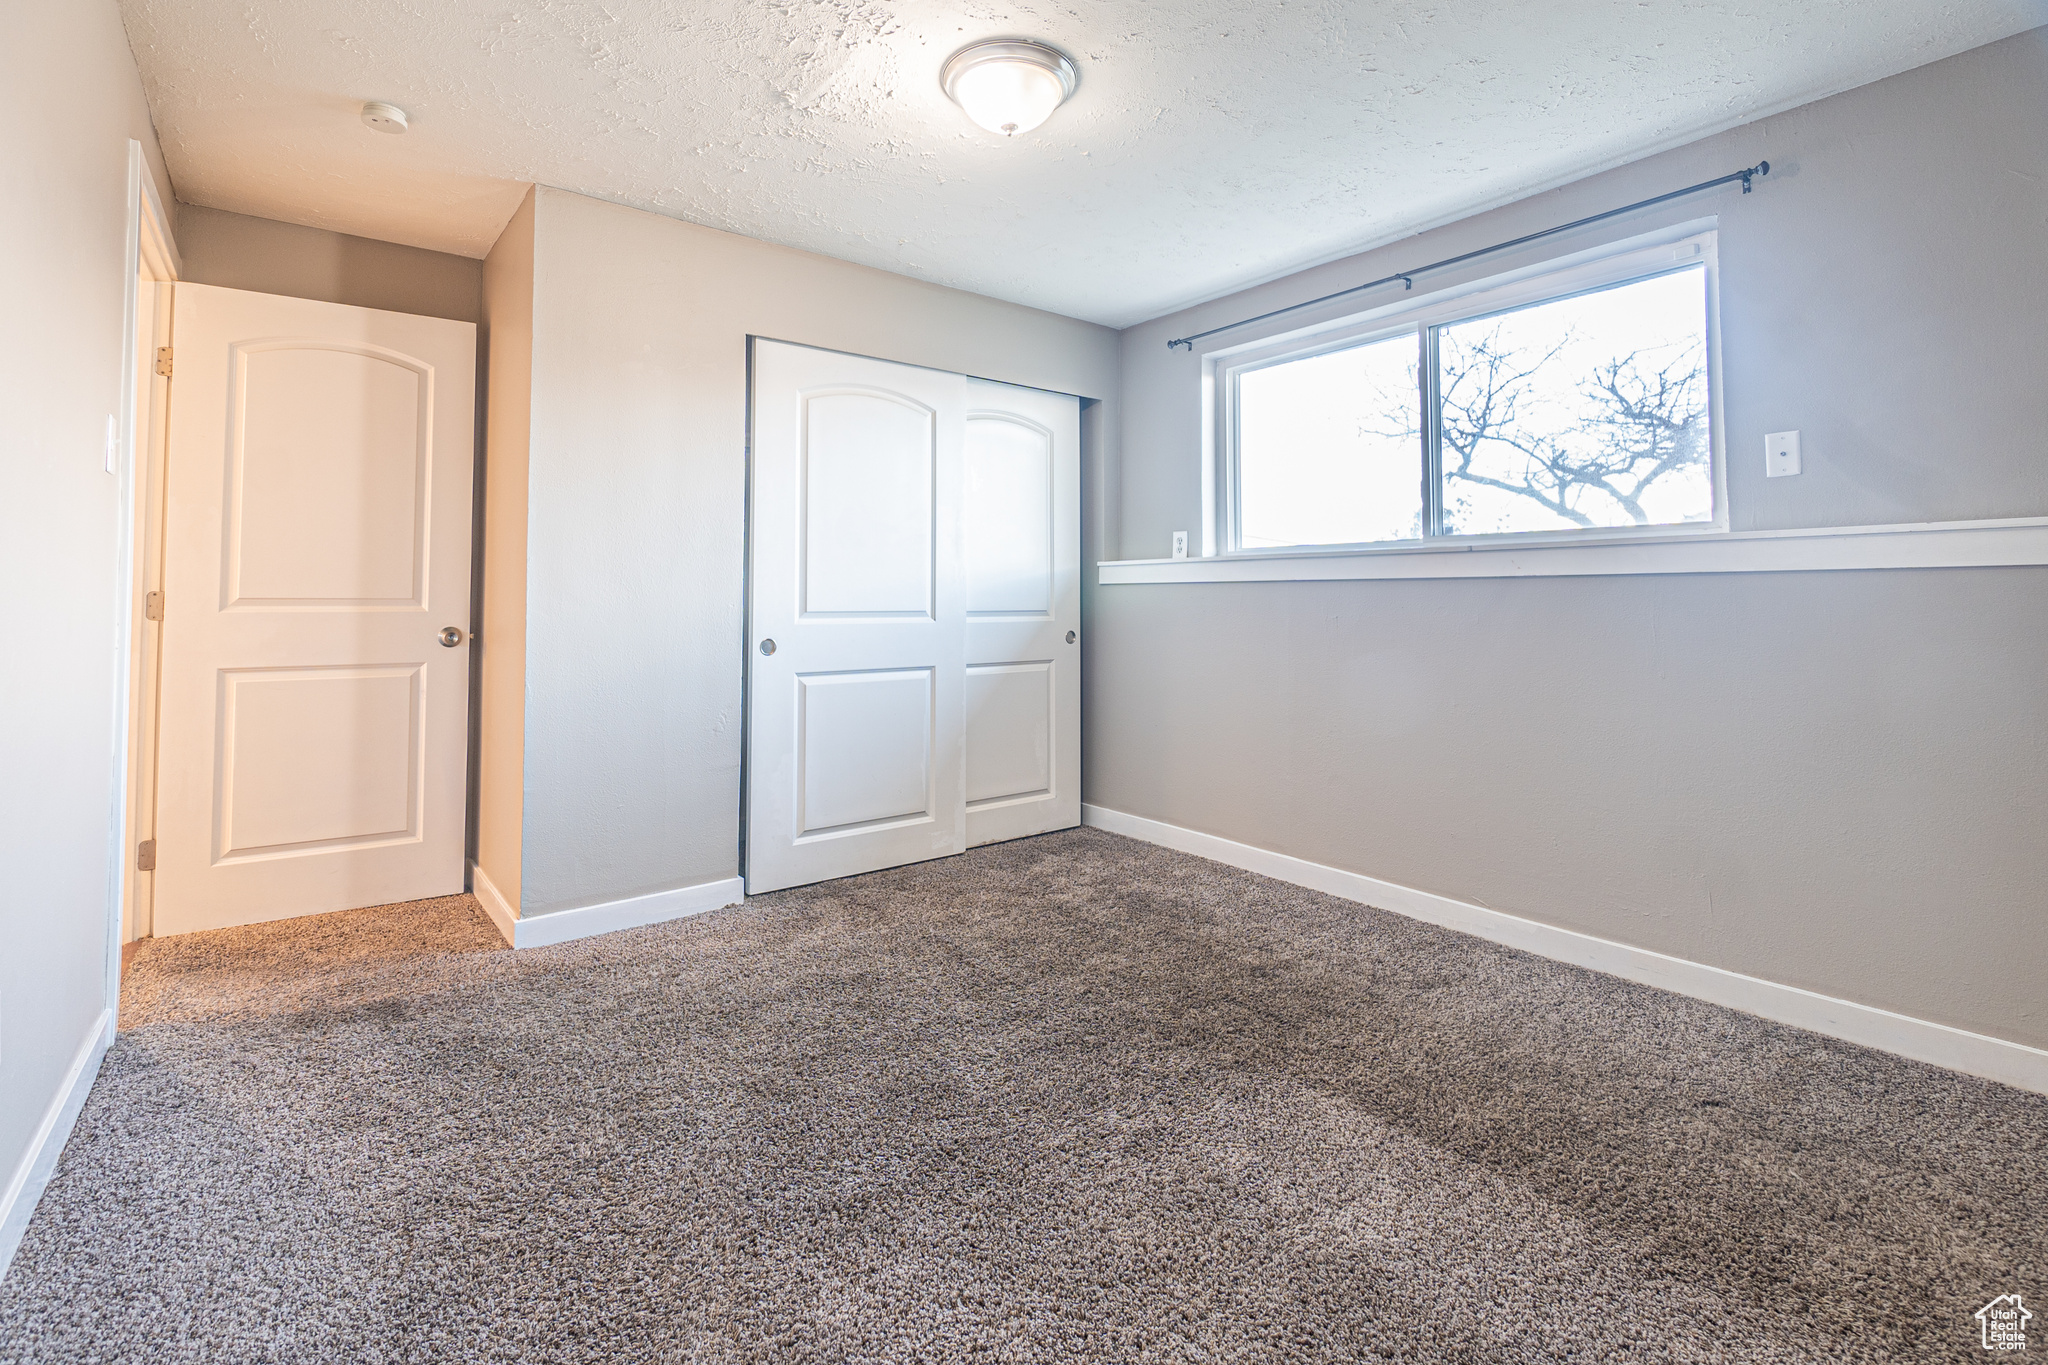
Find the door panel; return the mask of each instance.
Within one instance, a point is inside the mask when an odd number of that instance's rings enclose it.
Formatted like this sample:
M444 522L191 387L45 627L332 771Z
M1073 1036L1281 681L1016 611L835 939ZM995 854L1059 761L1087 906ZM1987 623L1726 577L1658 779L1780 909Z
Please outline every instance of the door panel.
M970 809L989 802L1050 794L1053 784L1052 746L1054 733L1053 661L975 665L967 669L967 713L968 717L967 798Z
M235 391L231 396L233 459L229 492L229 605L417 605L426 536L423 482L430 466L431 432L426 429L425 374L397 358L299 342L255 342L234 346Z
M882 824L931 816L934 748L932 694L935 670L928 667L875 672L799 676L800 839L835 834Z
M997 615L1044 615L1051 610L1054 594L1055 439L1051 429L1016 417L983 409L968 418L965 515L970 620ZM1002 387L976 385L974 393L982 394Z
M965 523L967 582L967 842L975 845L1073 826L1080 821L1079 534L1079 400L1070 396L970 379L965 437Z
M803 601L804 616L932 616L933 560L937 533L934 501L936 412L893 392L830 391L805 395L800 433L804 530Z
M965 848L962 637L965 609L960 540L960 463L966 380L957 375L756 339L753 366L746 791L748 891L754 893L957 853Z
M167 454L155 930L167 934L455 893L461 889L467 740L468 643L443 648L436 636L447 625L468 632L475 330L471 324L179 283L173 293L173 365Z
M329 848L414 837L419 829L419 667L361 668L346 667L223 671L219 724L218 861L273 855L316 845Z

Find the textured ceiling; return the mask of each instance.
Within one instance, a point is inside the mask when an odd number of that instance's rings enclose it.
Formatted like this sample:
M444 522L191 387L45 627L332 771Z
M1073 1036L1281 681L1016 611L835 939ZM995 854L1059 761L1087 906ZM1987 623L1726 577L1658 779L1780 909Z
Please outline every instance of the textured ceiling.
M2048 21L2048 0L1150 0L1001 4L876 0L122 0L126 22L179 197L199 204L480 257L533 181L1119 327ZM1038 132L1010 142L979 131L938 90L938 67L957 46L992 35L1037 37L1069 50L1082 70L1077 96ZM358 122L361 101L395 101L413 116L408 136L382 136Z

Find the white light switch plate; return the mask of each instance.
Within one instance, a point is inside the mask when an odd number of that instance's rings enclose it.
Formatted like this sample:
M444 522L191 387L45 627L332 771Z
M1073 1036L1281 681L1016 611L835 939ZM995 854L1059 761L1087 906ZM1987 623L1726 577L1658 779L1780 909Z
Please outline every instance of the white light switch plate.
M1801 472L1800 435L1798 431L1766 434L1766 477L1779 477L1797 475Z
M1171 557L1176 560L1185 560L1188 555L1188 533L1184 531L1174 531L1172 539L1172 552Z

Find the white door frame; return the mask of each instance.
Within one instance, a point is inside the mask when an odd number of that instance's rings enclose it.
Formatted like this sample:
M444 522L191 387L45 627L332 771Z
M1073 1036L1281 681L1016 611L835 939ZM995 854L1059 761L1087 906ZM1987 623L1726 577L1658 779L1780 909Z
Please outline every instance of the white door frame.
M137 726L137 717L155 711L154 670L145 668L142 594L160 577L161 566L145 563L146 529L160 513L164 380L154 374L154 347L138 346L138 332L146 323L157 345L168 343L168 286L183 272L164 201L138 140L128 140L126 239L123 259L124 299L119 397L108 454L117 489L116 581L121 585L114 602L114 678L106 888L107 947L107 996L111 1031L120 986L121 952L136 882L135 847L140 837L138 821L147 817L137 787L143 766L138 746L146 727ZM156 284L155 297L147 297L141 283L146 279Z

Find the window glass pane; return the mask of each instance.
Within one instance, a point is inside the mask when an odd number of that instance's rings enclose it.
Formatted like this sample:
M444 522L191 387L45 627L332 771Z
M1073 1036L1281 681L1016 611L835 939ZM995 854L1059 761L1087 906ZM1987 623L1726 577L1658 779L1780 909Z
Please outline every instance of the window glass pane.
M1713 515L1706 350L1704 267L1693 268L1438 329L1444 531L1454 535L1708 521Z
M1382 341L1243 372L1237 376L1239 539L1243 548L1366 542L1421 536L1422 458L1418 426L1417 335L1410 333Z

